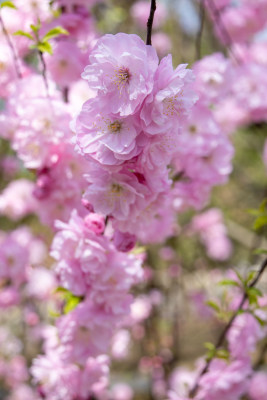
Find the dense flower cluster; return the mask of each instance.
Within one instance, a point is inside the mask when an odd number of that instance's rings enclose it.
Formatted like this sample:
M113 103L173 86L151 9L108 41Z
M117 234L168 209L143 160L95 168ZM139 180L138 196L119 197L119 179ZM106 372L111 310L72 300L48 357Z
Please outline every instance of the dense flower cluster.
M193 107L198 97L193 88L193 73L181 64L174 71L170 54L159 62L153 47L144 44L136 35L107 35L98 41L90 56L90 64L85 69L82 77L88 81L90 89L97 91L96 97L87 101L73 124L76 135L76 149L87 161L90 166L87 178L89 185L84 196L92 205L96 211L111 216L114 227L124 232L133 233L144 242L159 241L173 233L174 211L183 205L188 206L201 207L207 200L210 188L216 184L224 183L231 170L232 147L225 135L221 131L207 108L199 102ZM170 166L174 174L182 174L182 179L176 183L173 191ZM198 191L200 186L204 187L195 202L191 192ZM156 228L161 225L161 232ZM131 54L127 51L131 47Z

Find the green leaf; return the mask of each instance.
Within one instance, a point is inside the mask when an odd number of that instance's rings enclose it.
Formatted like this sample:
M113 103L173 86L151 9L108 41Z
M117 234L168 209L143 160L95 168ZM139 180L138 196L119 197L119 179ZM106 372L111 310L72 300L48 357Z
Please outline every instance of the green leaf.
M47 42L41 43L43 42L39 42L38 44L30 46L31 49L38 49L41 53L45 53L46 52L50 54L51 55L53 54L53 50L51 44Z
M267 199L264 199L260 205L259 210L261 213L266 213L267 209L266 211L267 201Z
M209 350L215 350L215 345L213 343L209 342L205 342L204 344L205 348L207 348Z
M63 287L58 287L55 291L55 293L68 294L70 294L70 291Z
M30 34L21 30L19 30L15 32L14 35L19 36L21 36L29 38L30 40L34 40L34 37Z
M208 351L206 355L206 360L208 361L212 360L215 356L216 352L216 348L215 348L214 344L210 343L211 342L207 342L203 344L205 345L204 346L208 349Z
M220 312L220 308L218 304L210 300L206 302L207 305L215 310L215 311Z
M258 293L251 289L256 289L254 288L247 288L246 290L250 306L251 305L258 305L258 297L259 297Z
M64 313L66 314L68 313L77 307L78 304L82 301L82 297L74 296L75 295L70 295L67 299L66 303L64 307Z
M221 281L220 280L219 284L225 286L227 285L231 286L235 286L240 287L240 284L237 282L233 280L229 279L225 279Z
M248 295L249 294L254 294L255 296L262 297L263 295L261 291L257 288L253 287L249 288L247 290Z
M254 249L253 254L258 255L263 254L267 254L267 250L265 249L259 248L255 250Z
M41 27L40 23L38 21L38 24L36 25L31 24L30 27L31 28L33 32L38 33Z
M69 35L69 32L65 29L59 26L56 27L52 29L48 32L46 33L42 39L42 42L46 42L51 39L63 34L64 35Z
M57 313L59 312L52 310L54 309L48 309L48 312L49 316L53 317L54 318L58 318L60 317L60 313Z
M265 226L266 224L267 226L267 215L262 215L258 217L257 217L253 225L253 229L256 230L257 230Z
M218 351L217 349L216 356L216 357L222 359L229 360L230 356L229 352L227 350L223 349L219 349Z
M247 212L252 215L254 216L258 216L260 213L258 209L248 209Z
M246 278L245 282L245 286L249 286L248 285L254 278L256 274L256 271L250 271L247 277Z
M0 0L0 8L8 7L13 9L17 9L18 8L14 5L12 1L10 1Z
M245 283L245 279L243 277L240 273L239 271L235 270L234 271L235 273L241 283L244 284Z
M265 320L261 319L260 317L255 314L253 314L254 317L263 328L266 324L267 324Z

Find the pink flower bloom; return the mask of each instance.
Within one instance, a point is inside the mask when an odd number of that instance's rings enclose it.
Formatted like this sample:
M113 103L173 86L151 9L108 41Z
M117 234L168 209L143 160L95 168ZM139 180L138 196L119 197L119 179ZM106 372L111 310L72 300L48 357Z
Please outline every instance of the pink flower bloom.
M165 133L172 130L174 136L178 134L180 128L186 120L188 115L197 99L196 95L191 88L193 80L193 75L191 70L187 70L185 64L181 64L173 71L172 60L171 54L162 59L155 75L155 85L153 91L145 101L140 113L142 125L145 132L152 135L156 134Z
M88 87L88 86L87 82L81 79L79 80L78 80L70 86L69 93L69 99L72 116L74 117L78 115L83 105L87 100L95 97L96 93Z
M220 102L225 95L229 93L231 86L234 73L234 67L230 60L225 58L223 54L219 53L215 53L205 57L195 63L193 69L196 79L194 85L195 90L201 95L201 101L205 103L209 106L210 104L215 105L218 101Z
M132 400L134 396L134 394L133 390L129 385L122 383L118 383L114 385L111 390L112 399L115 400Z
M56 289L57 283L53 271L43 267L37 267L29 271L28 282L26 288L28 295L42 300L48 299L51 295L52 291Z
M194 217L192 221L192 230L200 234L201 239L203 243L206 247L208 256L216 260L224 261L228 259L231 255L232 247L231 243L227 236L227 231L225 226L223 223L223 216L220 210L215 209L211 209L203 213Z
M131 337L129 331L125 329L122 329L115 333L113 337L111 347L111 351L112 357L116 360L122 360L126 358L129 352L129 347L131 339Z
M98 235L103 233L105 229L105 218L101 215L93 213L89 213L84 219L84 221L85 227L92 231Z
M263 372L258 372L254 373L250 382L249 387L249 395L251 399L252 400L265 400L267 397L267 386L266 384L267 380L267 376L266 372L261 371Z
M140 128L137 123L136 119L131 116L125 118L109 113L102 113L102 103L94 100L90 100L84 104L81 112L75 121L76 141L78 147L82 154L86 156L89 155L101 163L109 165L121 164L126 160L130 159L140 153L141 149L137 144L137 137L140 132Z
M62 6L67 8L67 11L71 12L73 9L73 7L78 5L88 7L88 6L91 7L98 2L102 0L56 0L56 2L59 6L63 7Z
M131 216L134 217L138 211L138 199L142 204L142 201L146 195L150 193L146 185L139 183L138 179L132 172L118 172L110 173L98 167L98 168L92 168L88 176L89 186L84 196L93 206L96 212L106 215L110 215L119 220L128 220L131 211Z
M247 379L251 372L251 366L247 362L241 361L234 361L229 364L222 360L214 359L211 364L208 372L202 376L199 383L200 387L197 397L197 400L235 400L245 394L248 386L248 381Z
M187 396L190 390L193 386L197 377L197 371L191 371L187 369L182 367L177 367L179 368L175 368L170 377L170 389L174 391L178 396L179 400L180 398L179 396L183 397L182 398Z
M142 40L136 35L129 35L122 33L114 35L109 34L99 39L89 58L91 63L86 67L82 77L87 80L91 89L98 91L98 95L101 100L102 107L112 113L118 113L122 116L130 115L137 111L145 97L152 91L154 75L158 65L158 59L155 50L150 46L146 46Z
M16 305L20 305L19 304L21 300L19 291L15 287L11 287L10 286L0 289L0 308L4 308L3 309Z
M45 54L45 60L50 77L59 85L62 87L66 87L78 80L80 77L82 69L83 70L87 63L88 54L81 51L75 43L67 39L65 40L61 40L53 43L53 55Z
M152 42L153 46L156 50L159 57L163 57L167 55L171 50L172 46L172 43L170 37L165 33L161 32L157 32L157 33L152 34Z
M61 143L63 144L51 147L49 156L45 161L45 165L37 173L37 178L34 195L39 201L38 214L42 222L53 227L56 219L60 219L65 221L69 219L70 214L73 208L77 208L80 212L85 214L85 210L81 202L82 193L87 185L83 175L87 168L86 160L74 151L73 146L68 143Z
M47 98L34 98L25 100L24 103L18 103L15 110L16 116L19 125L17 128L13 142L13 148L18 152L18 156L24 161L26 167L31 168L38 168L44 164L46 159L48 159L53 146L58 144L64 139L66 141L70 136L69 123L70 117L64 104L55 100L47 101ZM38 109L38 113L36 113L36 108Z
M33 192L34 184L30 181L22 178L17 180L11 181L7 187L5 188L0 196L0 214L6 215L13 220L17 220L23 217L28 214L36 211L37 204L33 196Z
M132 234L126 232L124 233L117 230L116 230L114 234L113 240L114 244L118 251L124 252L128 252L134 248L136 243L136 236Z
M7 398L7 400L41 400L37 393L29 386L25 384L21 384L14 388L14 389Z
M148 296L140 296L136 298L131 306L131 311L130 320L131 318L133 324L139 323L140 322L148 318L152 310L151 300L150 300Z
M61 351L62 351L62 357L68 362L84 365L88 357L95 357L107 353L110 344L110 340L118 323L116 319L113 315L103 312L103 310L93 309L88 301L83 301L72 311L57 320L57 325Z
M15 238L8 234L4 239L0 241L0 279L3 280L11 281L13 285L17 287L26 281L26 268L28 267L29 259L29 252L27 248L22 246Z
M27 381L29 377L27 368L26 359L22 356L18 355L11 360L9 364L8 369L6 373L6 379L9 386L14 388L21 383Z
M227 27L228 35L225 35L224 31L216 24L215 26L217 35L224 44L231 44L229 37L230 36L232 42L247 42L253 35L261 30L264 26L266 21L263 14L257 10L257 8L250 5L241 5L238 7L230 7L225 10L221 15L221 20L223 25Z
M80 381L79 395L84 399L88 398L88 394L92 393L100 399L101 399L101 395L102 391L106 388L108 384L109 372L109 361L108 357L104 355L101 355L95 358L88 358L85 365L83 372L81 376Z
M238 315L233 324L227 335L227 339L232 357L235 358L241 359L250 357L251 353L255 350L257 342L264 337L265 333L263 328L261 327L259 323L253 315L247 313L240 315Z
M62 399L71 400L78 394L80 386L79 377L80 379L80 371L77 365L67 363L60 358L60 354L54 350L53 352L49 352L47 355L39 356L33 360L31 371L35 381L40 383L45 396L52 400Z
M128 309L131 300L127 293L132 285L139 282L142 278L141 260L132 254L119 253L108 239L104 235L95 234L94 230L89 228L85 221L74 212L68 224L58 223L57 226L60 230L55 237L52 247L52 256L59 261L56 270L59 275L61 284L66 288L78 295L87 295L94 304L98 304L102 307L116 314L125 313ZM120 304L119 302L125 300Z

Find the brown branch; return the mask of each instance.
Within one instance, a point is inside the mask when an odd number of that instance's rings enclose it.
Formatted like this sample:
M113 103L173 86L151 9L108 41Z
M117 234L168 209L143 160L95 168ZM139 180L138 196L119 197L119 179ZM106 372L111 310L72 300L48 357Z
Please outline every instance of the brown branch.
M216 21L221 32L225 39L225 45L229 52L238 64L239 62L239 60L229 47L230 46L233 44L233 41L231 36L223 22L221 18L220 17L220 10L218 10L214 2L214 0L207 0L209 4L214 17L215 17L215 21Z
M217 350L220 348L224 341L228 332L232 326L236 318L239 314L243 307L248 297L248 292L246 291L243 295L241 300L237 309L221 333L216 343L215 348ZM212 359L208 359L206 363L201 371L198 376L195 384L191 390L190 391L189 395L192 399L193 398L197 392L199 387L199 381L202 376L207 372L211 363ZM262 263L260 268L257 274L250 284L249 283L248 288L251 288L255 286L258 282L265 270L267 266L267 259L265 259Z
M205 17L205 10L204 6L202 2L200 2L199 7L200 25L199 30L196 37L196 60L199 60L201 57L201 48L202 36L204 27Z
M151 0L150 14L147 23L147 35L146 44L148 45L152 45L151 37L152 33L152 29L153 25L154 16L156 9L156 0Z
M0 14L0 23L5 37L11 52L13 57L14 65L17 76L20 79L22 79L22 74L20 68L19 62L16 51L13 44L8 32L6 28L3 20Z
M47 70L46 65L43 54L41 51L38 51L40 59L42 66L42 71L41 71L43 78L46 90L47 95L48 99L50 97L49 94L49 87L47 77Z

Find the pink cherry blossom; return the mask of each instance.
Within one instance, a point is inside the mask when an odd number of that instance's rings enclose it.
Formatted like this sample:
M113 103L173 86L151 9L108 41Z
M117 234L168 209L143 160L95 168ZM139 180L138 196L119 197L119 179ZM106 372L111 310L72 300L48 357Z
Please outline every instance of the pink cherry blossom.
M153 80L156 69L158 65L158 59L155 50L150 46L146 46L142 40L136 35L127 35L123 33L119 33L115 35L106 35L98 41L89 58L91 64L86 67L82 77L87 80L91 89L96 90L102 103L102 107L112 113L118 113L122 116L130 115L139 109L143 100L153 90ZM131 54L128 50L131 49Z

